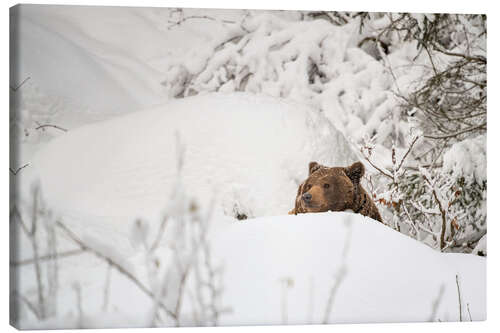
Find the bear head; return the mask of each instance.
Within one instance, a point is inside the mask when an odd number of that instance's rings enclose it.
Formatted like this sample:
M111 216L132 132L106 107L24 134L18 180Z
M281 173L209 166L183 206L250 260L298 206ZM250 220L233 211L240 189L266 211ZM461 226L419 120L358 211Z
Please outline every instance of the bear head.
M365 169L362 163L357 162L348 167L326 167L321 165L316 162L309 162L309 175L306 181L303 183L300 195L297 199L303 211L308 212L343 211L350 209L354 209L356 194L359 189L361 178L364 174Z

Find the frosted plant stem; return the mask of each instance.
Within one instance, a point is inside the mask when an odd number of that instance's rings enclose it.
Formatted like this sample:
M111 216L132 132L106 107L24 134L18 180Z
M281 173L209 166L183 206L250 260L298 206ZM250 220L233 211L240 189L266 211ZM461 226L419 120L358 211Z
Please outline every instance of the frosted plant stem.
M79 328L83 328L83 312L81 294L81 287L79 283L77 281L73 286L74 289L76 294L76 299L78 315L78 326Z
M102 310L103 312L107 311L108 306L109 302L110 284L111 275L112 269L112 265L108 263L108 267L107 269L105 282L103 300Z
M36 318L40 320L41 319L40 316L37 306L29 301L27 298L18 292L16 291L14 291L14 295L18 297L20 300L24 302L24 303L30 311L34 314Z
M73 249L75 250L70 250L53 254L46 254L38 257L38 261L51 261L61 259L59 258L69 257L82 254L86 251L82 249ZM32 258L13 262L9 262L11 266L20 266L32 264L36 261Z
M44 319L45 317L45 301L44 296L43 285L41 275L41 268L39 258L39 252L38 245L36 237L37 228L38 212L38 199L37 201L38 193L38 189L35 189L33 193L33 202L32 223L30 235L30 238L33 250L35 271L37 284L38 299L39 313L41 318Z
M460 289L459 278L457 274L456 276L456 281L458 297L459 313L459 317L461 323L462 321L462 308L461 293Z
M432 304L432 310L431 315L429 319L430 322L436 321L437 312L442 300L444 293L445 289L445 285L443 284L441 284L438 295Z
M69 229L63 224L57 220L56 225L63 230L68 237L76 243L83 249L88 251L92 253L99 258L107 262L125 276L132 282L142 291L153 300L155 300L155 295L146 287L131 273L122 266L114 261L113 259L98 251L90 247L84 243ZM164 303L159 301L159 305L161 309L175 320L177 320L177 315L166 307Z
M310 277L309 282L309 293L308 312L308 321L311 325L313 321L314 307L314 278L312 277Z

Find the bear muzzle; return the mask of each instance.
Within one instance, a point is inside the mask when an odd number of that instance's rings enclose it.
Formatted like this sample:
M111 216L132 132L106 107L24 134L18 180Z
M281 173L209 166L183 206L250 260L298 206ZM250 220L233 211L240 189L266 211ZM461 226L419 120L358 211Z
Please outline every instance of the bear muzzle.
M304 193L302 196L303 201L307 203L310 203L312 199L312 195L309 193Z

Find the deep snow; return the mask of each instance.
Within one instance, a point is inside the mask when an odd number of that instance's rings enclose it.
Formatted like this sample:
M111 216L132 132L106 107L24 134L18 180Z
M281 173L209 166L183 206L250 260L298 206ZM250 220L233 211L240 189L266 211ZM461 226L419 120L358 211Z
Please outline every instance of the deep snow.
M299 104L273 98L241 93L225 94L221 93L187 98L104 122L81 127L51 141L33 157L29 172L41 182L42 190L46 189L46 199L51 207L71 213L113 217L156 217L166 203L179 177L190 196L202 201L210 200L214 195L219 200L225 214L234 216L239 212L249 217L286 214L293 206L298 185L307 175L308 163L313 160L329 165L344 166L355 161L355 156L349 148L344 136L331 125L322 114ZM179 148L184 151L181 175L177 170ZM29 178L28 185L34 181Z
M87 244L116 259L147 284L148 277L142 248L135 246L138 231L131 228L137 216L148 220L151 232L157 230L161 214L175 215L172 211L183 205L172 193L180 189L187 199L195 197L204 208L214 197L216 210L212 219L209 239L214 260L224 268L222 303L233 311L221 316L219 325L237 325L324 322L328 295L337 278L342 275L327 323L451 320L459 320L456 274L461 287L463 319L485 320L485 259L474 255L440 253L371 219L352 213L328 213L284 216L293 205L298 180L306 176L307 163L311 158L327 164L345 165L352 154L348 149L320 149L341 146L343 136L317 113L306 107L276 99L245 94L210 94L171 102L166 105L73 130L51 141L34 156L31 169L23 175L28 179L39 179L47 204L58 218L80 234ZM109 314L98 311L103 301L103 285L107 265L89 254L63 260L61 266L60 316L43 323L24 321L24 327L149 326L150 299L116 271L112 276ZM82 324L75 311L74 281L80 281L85 300L84 311L86 318ZM168 254L170 242L178 236L173 228L162 243L158 255L161 261L172 263ZM183 305L181 325L194 325L189 298ZM184 147L183 163L180 174L177 170L176 136ZM233 217L235 206L255 218L239 222ZM28 289L32 284L31 273L21 274L21 286ZM24 248L22 256L29 259L31 253ZM67 241L60 248L72 249Z
M221 325L256 324L306 323L323 323L328 295L340 272L343 278L333 303L328 322L361 322L459 320L456 274L461 287L463 320L481 320L486 318L486 259L477 256L461 254L442 254L373 220L349 213L330 213L284 216L292 208L298 183L306 177L308 161L315 160L330 165L345 165L354 161L355 157L337 126L357 138L363 134L361 121L346 112L353 108L362 116L374 105L384 109L393 103L383 103L386 89L382 66L358 49L349 48L347 74L332 84L332 95L325 94L323 101L329 115L290 101L248 94L215 94L168 102L169 91L161 84L171 63L184 58L192 48L198 62L207 48L227 33L218 22L197 19L169 31L167 9L49 6L21 6L19 32L18 83L27 76L32 77L18 93L20 102L19 122L48 121L69 129L67 133L51 129L21 137L19 144L19 165L30 163L14 180L21 185L21 205L29 204L29 189L37 178L42 184L43 197L55 216L68 225L88 243L124 263L144 284L148 282L143 250L134 247L133 222L139 215L149 221L151 230L155 231L161 214L175 209L180 202L172 199L178 188L184 195L198 197L204 206L215 197L216 207L210 237L214 256L224 267L224 290L222 304L233 310L221 317ZM106 264L89 253L59 260L60 286L57 317L41 323L22 307L20 325L25 328L102 327L148 326L152 301L121 275L112 271L109 307L103 311L103 289L107 268ZM34 299L35 283L33 266L19 267L19 291ZM405 55L411 61L413 52L404 49L395 51L391 61L403 68ZM33 257L29 243L23 236L19 241L19 259ZM78 318L75 289L76 284L82 291L84 320ZM182 324L193 325L188 300L182 311ZM377 113L365 123L368 130L382 126ZM240 17L242 12L219 11L213 15L229 18ZM337 100L337 92L345 85L352 85L352 92ZM159 250L163 262L168 261L168 244L163 242ZM185 150L183 168L178 173L178 149ZM238 212L255 218L240 222L232 218ZM58 245L61 251L75 246L63 238ZM355 81L350 69L362 69ZM408 77L402 76L400 86L407 86ZM358 101L356 94L365 96Z
M231 312L221 316L220 325L282 324L285 317L288 324L323 323L328 296L340 272L344 272L328 319L328 323L427 321L432 320L459 321L459 311L456 274L459 278L463 320L485 320L486 316L485 258L469 254L442 254L371 219L352 213L333 212L292 216L266 217L228 224L224 231L215 232L210 239L215 260L223 265L224 277L222 304L231 308ZM85 298L84 309L86 319L84 327L95 327L99 325L106 327L147 326L151 301L126 279L115 271L112 276L110 298L112 306L110 311L100 312L106 267L104 263L97 264L92 256L85 256L64 260L61 283L60 318L41 323L30 320L23 327L76 327L77 323L76 305L70 281L79 280L85 275L82 291ZM136 275L146 281L143 253L139 251L126 256L129 263L134 266ZM193 325L188 299L183 308L183 325ZM286 297L283 298L283 284L286 280Z

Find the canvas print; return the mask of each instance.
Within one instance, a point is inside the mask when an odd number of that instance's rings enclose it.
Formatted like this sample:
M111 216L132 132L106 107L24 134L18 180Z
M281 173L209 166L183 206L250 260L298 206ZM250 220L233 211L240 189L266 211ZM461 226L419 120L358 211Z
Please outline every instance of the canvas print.
M477 14L253 10L22 5L10 8L10 323L20 329L100 328L459 321L486 320L487 194L486 162L487 98L486 16Z

